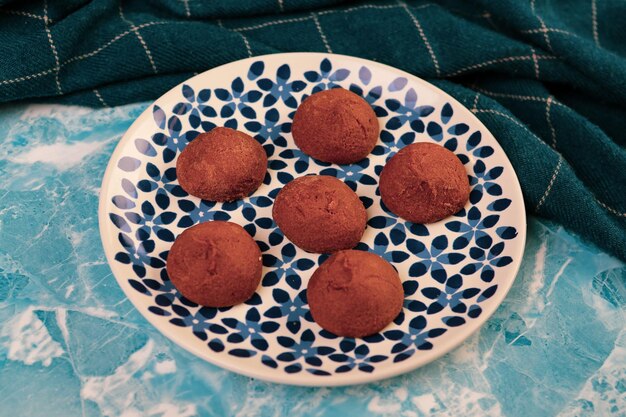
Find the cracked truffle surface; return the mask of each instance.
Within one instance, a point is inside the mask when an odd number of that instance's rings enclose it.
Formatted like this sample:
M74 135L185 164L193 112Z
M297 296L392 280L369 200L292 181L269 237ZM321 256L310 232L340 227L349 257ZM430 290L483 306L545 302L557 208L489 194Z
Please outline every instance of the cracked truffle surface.
M308 283L307 298L313 319L324 329L339 336L350 337L364 337L381 331L400 313L403 304L404 292L398 273L389 263L374 253L355 250L346 250L332 254L315 272Z
M292 132L295 143L304 153L321 161L340 164L347 164L356 162L366 157L373 149L378 139L379 133L379 127L377 117L370 105L361 97L345 89L336 88L316 93L307 98L298 108L294 117L292 128Z
M179 235L170 250L167 260L167 272L173 284L188 299L204 306L223 307L239 304L249 299L254 293L260 282L262 273L262 265L260 249L250 235L238 224L222 221L211 221L192 226Z
M263 148L255 139L244 133L229 128L217 127L207 133L201 134L188 144L179 156L176 165L177 178L182 188L192 195L210 201L226 202L241 199L252 193L262 184L267 168L267 156Z
M463 165L456 155L447 149L439 145L431 143L414 143L402 149L387 162L381 173L379 183L380 194L384 203L394 214L411 222L423 224L436 222L460 211L468 201L470 190L467 174Z
M312 175L298 178L285 185L278 194L274 203L272 212L274 220L286 237L299 247L309 252L324 253L329 253L344 249L350 249L357 245L365 230L367 218L366 210L357 195L343 182L333 177Z

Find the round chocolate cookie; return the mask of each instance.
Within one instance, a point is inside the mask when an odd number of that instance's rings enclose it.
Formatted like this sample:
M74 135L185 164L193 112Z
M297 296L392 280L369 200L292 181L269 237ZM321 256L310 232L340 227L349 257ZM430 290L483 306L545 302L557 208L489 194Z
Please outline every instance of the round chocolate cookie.
M166 266L169 277L178 290L188 299L204 306L217 307L231 306L248 300L254 293L261 279L262 265L260 249L250 235L238 224L222 221L211 221L192 226L184 231L175 241L169 252Z
M315 271L308 284L307 297L313 319L324 329L339 336L350 337L364 337L379 332L391 322L400 312L403 306L404 292L398 273L389 263L376 254L357 250L345 250L333 254Z
M229 128L217 127L207 133L201 134L188 144L179 156L176 165L177 178L182 188L190 194L206 200L223 202L236 200L247 196L253 192L262 184L267 168L267 156L261 145L249 135Z
M357 195L343 182L333 177L316 175L297 178L286 185L278 194L274 203L272 213L275 221L286 237L299 247L309 252L328 253L344 249L350 249L357 245L365 230L367 218L366 210Z
M379 187L381 197L384 203L392 212L408 221L422 224L435 222L447 217L461 210L469 198L470 189L467 174L463 165L454 153L439 145L431 143L414 143L402 149L386 163L380 176Z
M312 94L297 109L292 126L292 135L297 146L306 154L321 161L342 164L354 163L366 157L373 149L378 139L379 133L379 127L376 115L368 103L361 97L345 89L337 88Z

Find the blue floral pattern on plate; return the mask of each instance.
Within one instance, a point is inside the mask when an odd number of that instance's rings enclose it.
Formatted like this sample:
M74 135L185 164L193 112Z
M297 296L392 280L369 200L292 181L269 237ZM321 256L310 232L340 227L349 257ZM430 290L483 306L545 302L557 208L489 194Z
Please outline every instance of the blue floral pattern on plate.
M441 354L439 346L449 350L452 342L463 340L493 312L512 283L524 242L525 222L518 182L505 155L484 127L457 102L422 81L376 63L339 56L307 53L307 59L296 60L288 55L263 57L239 62L234 70L221 70L217 79L203 73L169 92L146 111L137 130L130 129L111 162L104 185L102 220L105 245L115 276L140 310L164 333L208 360L234 370L270 380L310 385L333 385L377 379L411 369ZM302 252L284 237L271 218L271 205L280 188L297 176L309 174L330 175L341 179L359 194L369 213L368 227L359 248L376 252L393 264L401 275L405 292L404 311L381 333L362 339L340 338L316 326L307 306L306 284L312 272L327 256ZM181 296L170 283L165 266L168 250L177 234L196 223L212 220L230 220L241 224L256 240L263 253L264 277L255 295L243 305L220 309L198 306ZM461 212L432 225L416 225L395 217L382 203L378 192L378 176L387 159L405 145L421 141L437 142L456 153L466 167L471 188L471 200ZM232 203L211 203L188 195L176 182L175 158L192 139L216 126L226 126L246 131L263 145L269 157L268 173L262 187L248 198ZM316 161L298 150L291 137L291 121L298 104L315 91L344 87L364 97L375 109L381 128L380 140L369 158L352 165L333 165Z

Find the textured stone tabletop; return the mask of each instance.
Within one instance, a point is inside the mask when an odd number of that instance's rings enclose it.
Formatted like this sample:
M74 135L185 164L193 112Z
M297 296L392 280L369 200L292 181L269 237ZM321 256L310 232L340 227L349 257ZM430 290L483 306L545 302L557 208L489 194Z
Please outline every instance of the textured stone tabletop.
M105 167L117 141L147 104L141 104L97 111L85 108L42 105L0 107L0 337L0 416L231 416L475 416L626 416L626 266L555 225L530 217L525 257L518 278L503 304L483 328L452 353L409 374L373 384L330 389L302 388L271 384L230 373L196 358L168 340L146 322L121 292L104 258L97 223L98 192Z

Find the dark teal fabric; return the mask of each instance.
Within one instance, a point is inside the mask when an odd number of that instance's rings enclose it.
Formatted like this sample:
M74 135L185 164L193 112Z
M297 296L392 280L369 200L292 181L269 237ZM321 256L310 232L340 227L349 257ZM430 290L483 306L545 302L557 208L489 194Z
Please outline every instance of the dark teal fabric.
M514 165L521 182L528 211L564 224L622 259L626 260L626 48L626 3L622 0L535 0L347 3L329 0L196 1L186 0L119 1L115 0L27 2L0 0L0 101L43 100L94 106L112 106L155 98L193 74L243 57L287 51L325 51L372 59L403 69L433 82L471 108L496 136Z

